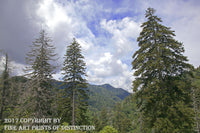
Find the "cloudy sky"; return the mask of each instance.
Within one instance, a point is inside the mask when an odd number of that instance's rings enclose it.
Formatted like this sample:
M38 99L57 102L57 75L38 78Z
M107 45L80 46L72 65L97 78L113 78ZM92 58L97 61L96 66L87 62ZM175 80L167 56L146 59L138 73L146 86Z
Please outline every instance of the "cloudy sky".
M29 48L32 43L38 36L41 29L45 29L53 40L53 43L60 58L56 63L60 66L57 70L57 74L53 77L60 80L62 77L59 70L62 66L63 56L66 50L66 46L69 45L73 37L75 37L82 47L82 53L85 57L87 68L88 82L92 84L101 84L108 83L114 86L114 87L123 88L131 92L131 83L134 78L131 68L132 55L138 48L136 40L141 30L140 26L145 20L144 14L146 9L149 7L156 9L156 15L162 18L164 26L170 27L175 31L176 39L184 44L185 50L185 55L188 56L189 62L196 67L200 65L199 51L200 47L199 39L200 35L200 0L168 0L164 1L158 0L0 0L0 49L8 53L14 67L13 73L17 75L23 74L22 68L25 66L25 54L30 50Z

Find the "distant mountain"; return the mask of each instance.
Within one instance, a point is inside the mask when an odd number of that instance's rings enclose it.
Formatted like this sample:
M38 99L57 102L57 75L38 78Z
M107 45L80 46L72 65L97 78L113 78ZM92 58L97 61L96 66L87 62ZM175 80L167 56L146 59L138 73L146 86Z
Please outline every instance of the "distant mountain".
M103 84L105 85L90 85L88 86L89 92L89 100L90 110L93 112L99 111L104 107L109 108L113 108L114 106L117 102L121 102L123 100L128 96L130 95L130 93L120 88L115 88L108 84Z
M108 84L100 85L93 85L89 84L88 87L89 93L88 91L89 99L89 109L93 112L99 111L104 107L109 108L113 108L116 103L119 102L123 101L126 97L130 95L130 93L120 88L115 88L112 86ZM17 77L12 77L12 79L14 82L23 83L27 81L27 78L20 76L15 76ZM52 82L55 86L56 88L60 89L64 89L65 87L65 86L62 81L58 81L54 80Z
M130 93L121 88L115 88L112 86L108 84L103 84L105 85L101 85L99 86L107 89L107 90L112 92L112 93L116 94L116 96L120 98L122 100L124 100L129 94L130 96Z
M108 84L100 85L93 85L89 84L88 87L89 93L88 91L89 99L89 108L92 112L96 112L100 111L103 107L108 108L113 108L116 103L119 102L123 101L126 97L130 95L130 93L121 88L115 88L112 86ZM64 89L65 87L62 81L54 81L54 85L55 83L58 87L59 85L59 89Z

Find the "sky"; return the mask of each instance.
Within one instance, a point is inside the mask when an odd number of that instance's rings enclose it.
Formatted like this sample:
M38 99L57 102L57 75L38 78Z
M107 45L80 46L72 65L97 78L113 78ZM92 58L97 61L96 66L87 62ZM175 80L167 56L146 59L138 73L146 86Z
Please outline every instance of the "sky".
M141 31L141 24L146 21L145 16L145 11L149 6L156 10L155 14L163 20L162 24L174 30L176 35L175 39L183 43L185 50L184 55L188 57L190 63L196 67L200 65L199 51L200 49L199 39L200 35L200 0L168 0L164 1L158 0L0 0L0 49L8 54L13 67L12 70L13 75L24 75L23 68L27 65L25 62L26 53L30 51L30 47L35 39L39 37L39 32L43 29L47 30L48 35L53 40L52 44L56 47L56 52L59 58L55 63L57 64L56 74L52 75L55 79L62 80L63 75L61 73L60 69L62 68L63 58L66 51L66 47L71 44L73 37L80 43L87 67L87 79L89 83L99 85L108 83L117 88L122 88L132 93L132 82L134 79L133 75L134 71L131 65L133 52L134 53L138 48L137 38ZM2 71L3 57L1 55L0 64L0 71Z

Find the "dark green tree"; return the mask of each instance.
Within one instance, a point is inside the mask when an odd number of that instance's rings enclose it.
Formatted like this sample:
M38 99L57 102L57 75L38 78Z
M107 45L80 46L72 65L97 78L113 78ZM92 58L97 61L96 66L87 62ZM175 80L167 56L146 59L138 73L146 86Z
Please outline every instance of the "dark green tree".
M34 41L32 46L31 47L31 51L27 54L26 61L28 65L28 67L26 67L27 77L28 75L30 81L26 82L24 93L25 98L23 103L22 112L23 110L23 115L27 116L32 116L40 118L44 117L48 117L51 113L51 108L52 96L51 92L52 87L51 82L53 72L54 74L55 65L53 65L53 61L55 61L55 55L56 57L55 51L55 47L51 44L52 40L48 37L46 32L43 30L41 30L39 37Z
M0 81L0 115L1 121L5 118L12 117L16 116L13 114L16 114L15 111L14 111L17 106L20 95L19 91L22 84L16 82L15 77L10 77L10 73L13 68L12 62L9 60L8 55L9 54L5 53L2 51L3 54L5 54L5 56L3 55L2 61L3 59L2 68L4 69L1 74Z
M184 49L182 44L174 39L175 34L171 29L161 24L162 20L158 17L154 15L156 11L152 8L147 8L146 15L147 21L143 23L141 27L143 28L138 38L137 38L139 49L133 55L132 69L135 70L134 75L136 78L133 82L133 89L136 94L137 100L138 98L137 106L142 117L141 120L142 120L141 131L142 132L142 127L152 129L153 132L160 132L164 133L171 132L190 132L192 127L191 110L190 106L191 98L189 95L190 93L190 87L184 81L184 73L189 71L193 67L187 63L187 58L183 55Z
M98 132L101 130L101 125L100 120L97 115L94 115L92 121L93 123L91 124L95 125L95 131Z
M84 57L81 53L81 47L79 43L74 39L73 38L73 42L67 48L66 54L65 54L64 58L63 69L62 67L64 77L63 78L66 84L66 86L64 96L66 100L65 99L66 102L62 105L65 105L69 109L65 108L69 111L66 112L70 112L71 116L72 117L68 116L72 120L71 123L73 125L78 124L82 124L86 123L88 118L87 115L88 102L87 87L87 83L85 77L87 76L85 70L86 72L86 64L84 61Z
M119 103L117 103L114 108L114 114L113 127L119 131L121 133L128 133L126 132L130 131L130 130L131 125L132 127L131 122L127 115L128 115L127 112L123 111L125 110L123 106L123 104Z
M111 115L109 115L109 111L108 108L104 107L103 107L100 113L99 119L100 121L100 128L101 130L105 127L109 125L110 125L110 120L109 119Z
M192 77L192 90L193 106L195 114L195 131L198 133L200 133L200 67L196 68L193 72Z

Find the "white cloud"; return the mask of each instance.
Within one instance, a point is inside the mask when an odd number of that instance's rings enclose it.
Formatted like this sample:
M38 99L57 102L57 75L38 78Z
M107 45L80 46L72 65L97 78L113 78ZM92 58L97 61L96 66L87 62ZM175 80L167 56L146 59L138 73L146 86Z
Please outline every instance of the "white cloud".
M90 76L94 76L94 74L97 79L97 77L101 78L105 78L109 76L111 76L111 69L112 69L110 65L112 61L112 55L109 53L105 53L101 55L100 54L99 58L95 59L89 59L87 62L88 69Z
M10 62L11 70L10 68L11 72L11 75L16 75L21 76L25 75L25 70L24 72L25 67L27 66L20 63L14 62L16 61L12 61Z
M71 24L71 18L67 16L64 10L61 5L59 5L52 0L44 0L40 3L39 8L37 11L37 15L44 19L46 25L52 30L54 30L59 24L64 23Z
M6 61L5 56L1 56L0 61L0 72L1 74L4 70L5 62L5 59Z
M112 47L115 47L116 49L116 54L114 55L120 56L118 57L127 55L127 53L132 52L137 45L135 43L136 38L139 36L139 32L141 31L140 25L141 24L134 21L133 18L127 17L126 17L121 20L112 20L106 21L104 18L101 22L101 27L105 29L105 30L111 34L112 34L111 43Z
M133 72L129 70L129 67L120 60L113 56L111 53L107 52L108 53L103 53L103 54L99 56L99 58L94 60L92 59L91 59L87 61L88 71L87 73L88 77L88 81L92 83L99 84L103 84L108 83L114 86L115 87L120 87L125 89L131 92L131 85L133 78L132 73Z
M183 43L185 50L185 55L188 56L189 60L189 62L195 66L196 67L200 65L199 50L200 49L199 40L200 32L197 30L200 29L200 23L199 25L200 20L200 16L192 19L188 18L185 20L180 20L173 23L173 25L175 28L177 37L176 37L179 41L183 42Z
M89 49L94 45L90 42L89 38L78 38L77 41L81 46L81 48L85 51L91 50Z
M199 5L194 5L197 3L194 3L191 1L184 2L180 1L175 3L172 2L174 6L173 6L167 10L170 11L168 10L172 11L170 12L168 17L171 21L171 26L174 31L175 29L175 32L177 40L183 42L183 43L185 50L185 55L188 56L189 62L195 66L196 67L200 65L199 51L200 47L199 42L200 31L199 33L200 25L200 16L199 14L200 10ZM178 8L179 11L178 12L174 14L173 12L176 12Z
M24 69L25 67L26 66L20 63L15 63L17 62L10 60L8 57L8 67L9 73L12 77L14 75L15 76L16 75L21 76L25 74ZM4 71L6 62L6 57L5 56L1 56L0 59L0 73L2 73Z

